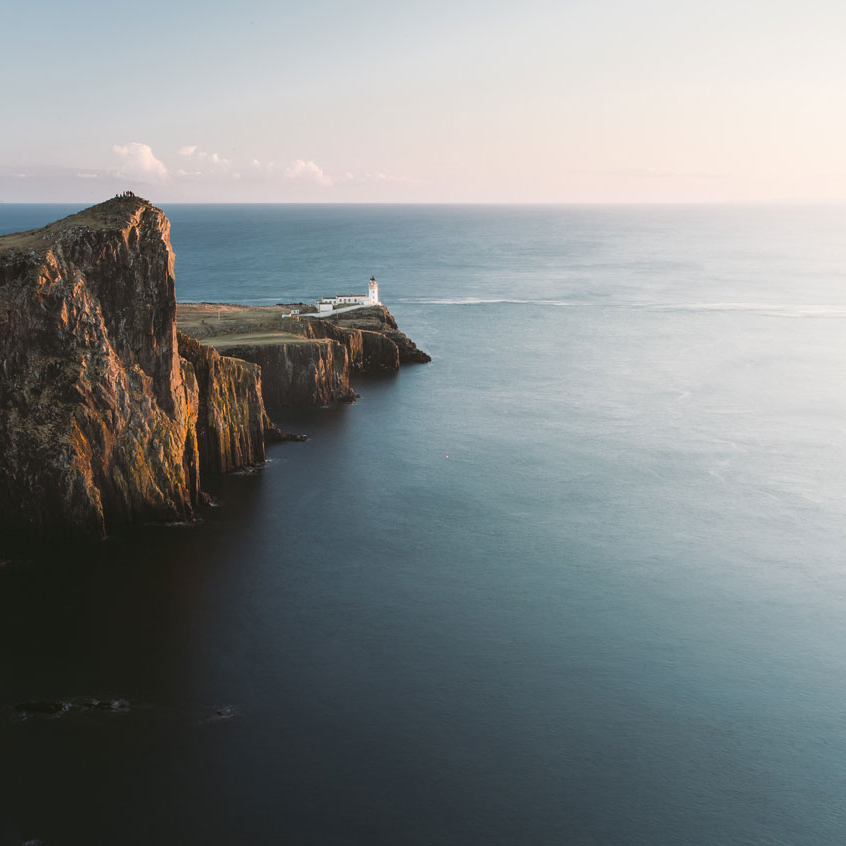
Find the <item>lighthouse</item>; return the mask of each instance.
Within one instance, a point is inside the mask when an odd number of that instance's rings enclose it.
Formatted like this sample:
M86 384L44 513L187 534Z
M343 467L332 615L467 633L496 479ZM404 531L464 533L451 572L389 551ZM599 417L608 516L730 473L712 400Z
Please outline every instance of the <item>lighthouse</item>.
M380 303L378 293L378 283L375 276L371 276L369 283L367 305L379 305Z
M369 280L368 294L364 295L356 295L351 293L347 296L323 297L316 302L318 314L330 313L339 309L346 311L361 307L381 305L378 292L378 283L374 275Z

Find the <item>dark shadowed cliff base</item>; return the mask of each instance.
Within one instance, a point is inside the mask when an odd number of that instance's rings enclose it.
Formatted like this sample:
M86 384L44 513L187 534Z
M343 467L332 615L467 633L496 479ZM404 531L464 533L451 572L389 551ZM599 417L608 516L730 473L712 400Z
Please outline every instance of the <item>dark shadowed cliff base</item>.
M113 529L148 522L189 520L204 501L201 478L263 463L266 440L300 440L277 429L267 417L265 399L278 406L319 405L356 398L349 382L351 370L395 370L412 349L418 360L429 360L400 332L388 311L366 315L367 327L320 320L311 325L292 320L273 327L271 340L241 333L213 339L201 319L196 332L207 345L177 331L174 266L169 223L163 212L139 197L118 197L45 227L0 238L0 531L6 534L101 537Z

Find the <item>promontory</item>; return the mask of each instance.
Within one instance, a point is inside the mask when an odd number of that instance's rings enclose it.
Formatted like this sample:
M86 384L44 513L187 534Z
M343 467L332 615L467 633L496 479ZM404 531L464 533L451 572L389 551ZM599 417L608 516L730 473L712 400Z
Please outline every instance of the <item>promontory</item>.
M0 237L0 531L33 534L103 536L114 528L146 522L190 519L203 501L202 480L206 474L225 472L265 461L265 440L287 437L268 420L267 408L355 399L349 376L355 370L395 370L401 362L430 360L399 329L383 305L312 319L283 317L283 309L191 304L180 305L178 333L173 254L166 215L146 200L134 196L120 196L39 229Z

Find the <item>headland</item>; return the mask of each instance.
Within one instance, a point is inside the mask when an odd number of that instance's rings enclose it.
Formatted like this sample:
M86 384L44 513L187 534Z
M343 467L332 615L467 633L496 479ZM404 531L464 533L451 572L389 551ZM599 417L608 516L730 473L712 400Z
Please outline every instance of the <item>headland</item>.
M264 462L266 441L290 438L271 423L266 408L322 404L356 399L349 378L354 371L394 371L404 362L430 360L401 331L381 304L307 320L290 314L291 308L177 303L169 221L161 210L137 196L120 196L38 229L0 238L0 531L102 537L116 527L148 522L191 519L204 500L202 478Z
M399 328L391 313L381 304L321 315L291 316L302 304L259 307L200 303L180 303L177 307L177 324L179 331L226 355L259 364L262 368L265 401L271 406L325 405L337 401L352 401L356 397L349 380L354 372L394 372L404 363L422 363L431 360Z

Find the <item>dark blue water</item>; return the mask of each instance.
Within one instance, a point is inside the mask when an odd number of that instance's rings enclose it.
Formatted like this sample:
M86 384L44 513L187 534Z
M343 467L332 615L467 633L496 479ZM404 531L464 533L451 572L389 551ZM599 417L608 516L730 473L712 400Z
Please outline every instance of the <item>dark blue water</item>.
M0 568L0 707L31 699L122 698L130 708L112 714L78 708L59 718L2 719L6 842L57 844L843 844L846 830L846 209L825 208L171 206L179 299L271 303L362 289L375 272L383 301L433 361L390 378L359 380L355 406L283 415L281 423L312 436L308 443L273 446L265 469L210 485L222 503L195 526L156 529L82 549L39 550ZM33 227L74 209L0 205L0 232Z

